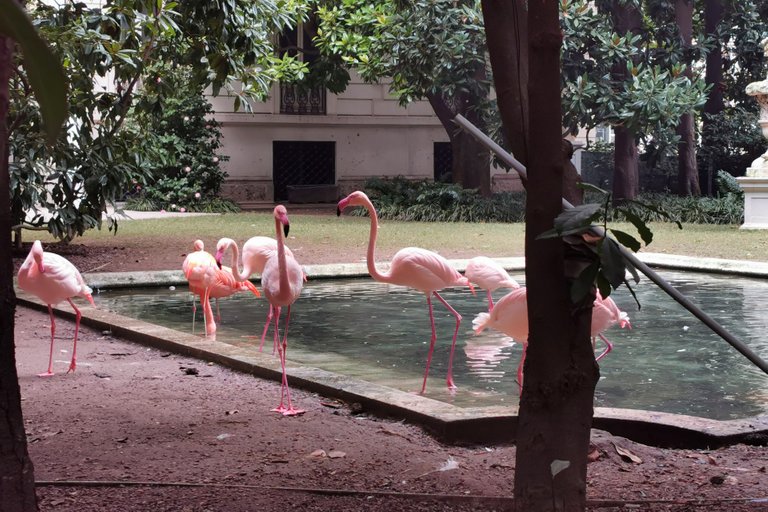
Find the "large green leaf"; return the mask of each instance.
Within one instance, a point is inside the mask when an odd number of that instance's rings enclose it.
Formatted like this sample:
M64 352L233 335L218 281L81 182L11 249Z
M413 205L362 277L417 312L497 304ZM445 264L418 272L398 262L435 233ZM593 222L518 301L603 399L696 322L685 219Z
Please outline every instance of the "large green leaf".
M20 45L24 58L24 64L30 82L40 106L48 142L52 144L58 138L67 115L67 104L65 76L60 62L37 32L21 6L14 1L5 1L0 12L0 32L12 38Z

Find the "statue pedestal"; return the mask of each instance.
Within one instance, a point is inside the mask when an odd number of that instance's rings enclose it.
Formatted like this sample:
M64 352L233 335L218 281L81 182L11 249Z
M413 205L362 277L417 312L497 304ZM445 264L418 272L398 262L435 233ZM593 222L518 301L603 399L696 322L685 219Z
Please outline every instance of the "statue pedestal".
M744 223L740 229L768 229L768 176L764 177L741 177L736 179L744 193L745 206L744 211Z

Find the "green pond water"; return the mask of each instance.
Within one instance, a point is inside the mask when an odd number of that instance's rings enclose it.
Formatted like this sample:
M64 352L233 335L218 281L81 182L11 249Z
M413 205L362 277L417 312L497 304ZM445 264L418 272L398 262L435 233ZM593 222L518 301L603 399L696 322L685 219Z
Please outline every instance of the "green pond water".
M642 307L638 308L627 289L619 289L612 296L622 310L630 315L632 330L613 327L604 333L616 346L601 362L601 376L596 392L596 406L652 410L693 415L715 419L730 419L748 417L768 412L768 377L649 281L645 280L634 287ZM308 282L292 310L288 341L288 359L406 391L420 390L430 333L425 295L405 288L377 283L368 279L338 280L315 280ZM434 301L438 337L425 396L460 406L513 405L519 400L515 377L522 346L496 331L474 335L471 320L488 306L483 292L473 297L466 288L442 291L441 295L463 316L454 360L454 378L459 390L453 395L446 390L445 379L451 337L455 323L439 301ZM661 275L764 359L768 359L768 317L765 313L765 302L768 297L768 280L692 273L665 272ZM98 307L188 333L192 330L192 297L185 287L100 290L94 296ZM268 309L267 300L244 293L219 301L221 317L215 341L239 345L258 345ZM199 307L195 331L202 336L203 320ZM263 350L272 352L272 329ZM499 299L505 292L500 290L494 297ZM523 275L513 276L522 284Z

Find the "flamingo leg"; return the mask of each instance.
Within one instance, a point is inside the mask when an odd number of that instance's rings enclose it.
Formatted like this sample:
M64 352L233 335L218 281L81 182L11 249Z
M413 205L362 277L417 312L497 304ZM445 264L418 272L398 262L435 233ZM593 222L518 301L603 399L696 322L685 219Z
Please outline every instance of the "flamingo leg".
M452 372L453 360L458 332L462 318L462 316L443 299L437 292L432 292L445 306L454 316L456 320L456 325L452 340L452 343L450 351L446 382L449 389L451 390L455 390L456 386L453 379Z
M193 304L192 305L193 313L192 330L193 335L195 331L196 308L196 296L193 292L192 296L192 300Z
M517 377L519 388L519 393L522 394L523 382L523 374L524 362L526 358L528 344L524 342L523 346L523 350L520 362L517 371Z
M426 384L430 366L434 348L436 340L436 333L434 316L433 311L433 307L430 294L427 298L431 327L431 336L429 348L427 358L422 388L420 394L424 393L426 388Z
M292 416L302 414L306 411L305 410L297 409L293 407L287 380L287 374L285 368L287 349L287 341L288 329L290 320L291 306L289 305L287 310L286 321L282 346L282 364L284 385L289 407L283 409L282 414L286 416ZM278 345L278 351L280 348Z
M72 356L69 368L67 373L74 372L76 368L76 355L77 343L81 318L81 313L79 309L74 304L71 299L67 299L69 303L72 307L75 312L76 316L75 330L73 347Z
M273 317L273 308L271 304L269 306L266 322L262 335L259 350L259 352L262 352L263 347L268 329ZM276 346L276 344L273 344L273 356Z
M220 312L218 299L213 299L215 300L216 308L216 321L220 323L221 323L221 316Z
M210 303L210 287L206 287L204 292L204 296L201 300L204 312L206 335L215 335L217 327L214 318L213 312Z
M49 363L47 372L38 374L39 377L46 377L54 375L52 366L53 356L53 350L55 331L55 320L51 305L49 303L48 307L51 325L51 339L49 357Z
M597 335L604 341L606 345L606 349L596 358L596 362L597 362L610 352L613 348L613 344L601 333Z
M489 313L493 311L494 304L493 301L492 294L491 290L487 290L487 295L489 307Z

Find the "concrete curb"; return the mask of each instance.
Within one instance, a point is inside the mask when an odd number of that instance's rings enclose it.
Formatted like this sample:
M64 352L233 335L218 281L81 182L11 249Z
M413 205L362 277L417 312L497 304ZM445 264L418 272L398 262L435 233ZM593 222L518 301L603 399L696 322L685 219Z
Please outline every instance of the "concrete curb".
M293 362L287 361L287 371L292 385L327 396L362 405L365 411L378 415L401 418L423 426L443 441L457 443L513 442L517 421L517 407L492 407L464 408ZM613 408L595 408L593 427L652 446L675 448L712 448L739 443L768 445L768 415L738 420L722 421L676 414ZM82 323L135 342L209 361L260 377L280 381L280 367L276 358L260 353L253 347L236 347L87 306L82 306ZM768 263L696 258L655 254L641 254L641 259L650 265L666 268L740 274L756 277L768 277ZM85 280L94 288L187 285L181 270L156 272L98 273L85 275ZM309 278L327 279L368 276L364 264L341 264L305 266ZM47 306L34 297L17 289L18 302L22 305L45 311ZM524 258L498 259L508 270L524 271ZM58 315L74 320L72 310L54 307ZM453 260L453 264L460 270L464 269L467 260Z

